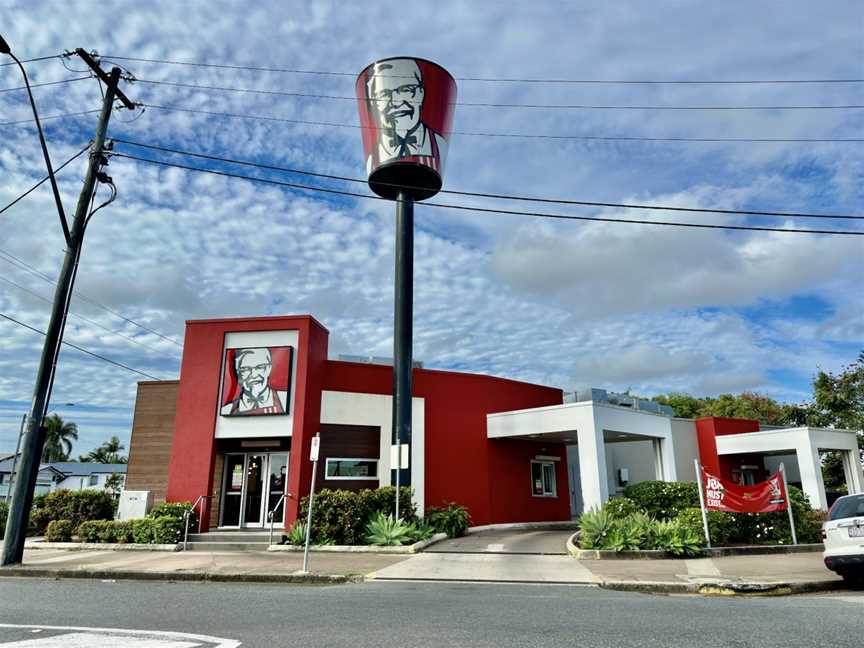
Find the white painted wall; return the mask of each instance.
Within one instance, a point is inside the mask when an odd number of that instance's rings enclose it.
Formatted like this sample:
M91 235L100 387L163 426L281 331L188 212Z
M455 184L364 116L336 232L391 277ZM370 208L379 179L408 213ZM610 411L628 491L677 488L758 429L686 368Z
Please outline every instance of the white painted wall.
M221 416L217 410L216 417L215 438L226 438L291 437L293 430L293 417L296 391L299 331L295 330L272 331L229 332L225 336L222 355L222 365L225 361L225 350L237 348L289 346L293 347L291 375L291 386L289 394L289 415L236 416ZM221 399L223 385L220 377L219 394ZM202 416L210 416L208 412L202 412ZM224 365L220 374L224 378Z
M321 411L321 424L374 426L380 428L379 486L390 486L390 449L392 442L392 396L350 392L324 391L322 392ZM414 494L414 502L419 513L425 510L425 399L414 397L412 401L411 477Z
M694 420L673 418L670 422L670 427L672 435L677 476L677 481L688 482L696 482L696 473L694 461L699 457L698 439Z

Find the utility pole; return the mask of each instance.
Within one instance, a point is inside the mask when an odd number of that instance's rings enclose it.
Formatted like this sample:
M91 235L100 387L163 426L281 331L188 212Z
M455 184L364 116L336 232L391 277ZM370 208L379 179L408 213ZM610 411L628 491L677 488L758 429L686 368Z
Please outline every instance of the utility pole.
M121 71L118 67L113 67L109 75L81 48L75 51L107 86L86 173L69 234L63 263L56 287L50 320L46 334L22 444L20 465L9 512L0 565L5 566L21 563L32 502L45 441L43 420L47 410L77 266L89 213L89 208L101 168L107 161L104 154L107 129L115 97L120 99L129 110L136 107L117 87Z

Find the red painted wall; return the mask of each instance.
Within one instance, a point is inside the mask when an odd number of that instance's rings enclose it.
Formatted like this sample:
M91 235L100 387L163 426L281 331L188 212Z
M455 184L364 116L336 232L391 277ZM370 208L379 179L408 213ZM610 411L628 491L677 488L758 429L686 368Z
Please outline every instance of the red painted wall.
M213 491L213 473L215 453L215 428L218 405L224 337L229 332L284 330L298 330L297 373L295 380L295 399L289 491L303 478L303 466L293 467L300 457L294 451L295 446L308 449L308 434L317 429L320 410L320 387L327 342L327 331L310 316L266 317L187 321L180 377L166 501L195 501L200 495L210 495ZM208 499L203 510L203 520L209 517L211 504ZM286 510L296 516L296 502L289 502Z
M486 436L486 414L504 411L560 404L562 400L562 390L488 376L415 368L413 396L425 398L425 500L427 506L439 506L445 501L453 501L468 507L474 525L504 522L570 519L570 510L565 449L561 444L538 444L521 441L488 440ZM392 367L329 360L324 385L325 390L383 394L392 394ZM543 453L562 457L563 465L557 472L558 498L532 498L530 488L530 459L537 453L540 446L549 450Z
M700 461L704 470L710 473L731 480L731 469L730 459L718 456L717 451L716 436L760 431L758 420L726 418L722 417L702 417L695 420L699 449Z

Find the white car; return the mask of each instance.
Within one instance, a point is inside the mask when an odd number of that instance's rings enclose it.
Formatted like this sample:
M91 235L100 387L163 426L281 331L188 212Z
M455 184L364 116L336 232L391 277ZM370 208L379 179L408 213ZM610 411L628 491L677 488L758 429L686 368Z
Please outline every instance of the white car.
M844 496L836 500L829 512L827 521L823 524L822 533L825 548L823 556L826 567L841 576L849 584L864 584L864 493Z

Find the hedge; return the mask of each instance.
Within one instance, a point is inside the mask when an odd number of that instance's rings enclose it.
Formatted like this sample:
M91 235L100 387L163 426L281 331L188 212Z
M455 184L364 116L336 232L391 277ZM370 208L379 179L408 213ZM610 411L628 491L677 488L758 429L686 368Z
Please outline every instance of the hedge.
M132 521L108 520L93 520L81 523L77 529L76 534L81 542L96 543L118 543L123 544L133 542Z
M624 497L631 500L643 511L651 517L657 519L673 519L686 509L700 506L698 488L696 482L679 482L646 481L635 484L629 485L624 489Z
M381 488L356 491L324 489L315 494L311 535L316 542L330 542L334 544L345 545L363 544L366 524L373 514L380 512L386 515L395 515L395 487L389 486ZM400 518L409 523L417 522L418 518L415 508L411 500L411 489L407 487L400 487ZM299 520L305 521L308 514L308 496L301 500Z
M47 542L71 542L75 526L71 520L53 520L48 523L45 534Z
M34 499L34 507L30 517L30 527L27 531L32 535L43 535L51 521L69 521L75 529L83 522L93 520L109 520L114 517L115 507L115 502L110 493L106 491L92 489L77 491L62 489Z

